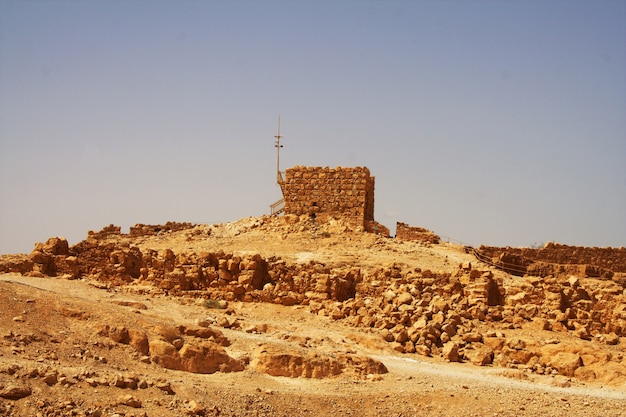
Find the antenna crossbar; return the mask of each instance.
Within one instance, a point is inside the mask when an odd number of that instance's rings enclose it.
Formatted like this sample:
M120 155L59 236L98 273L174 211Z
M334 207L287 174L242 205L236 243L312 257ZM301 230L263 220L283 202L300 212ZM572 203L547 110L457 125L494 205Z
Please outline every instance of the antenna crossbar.
M280 144L280 140L283 136L280 133L280 115L278 115L278 130L277 135L274 136L276 139L274 147L275 146L277 150L277 183L281 186L284 181L281 171L280 170L280 149L284 146Z

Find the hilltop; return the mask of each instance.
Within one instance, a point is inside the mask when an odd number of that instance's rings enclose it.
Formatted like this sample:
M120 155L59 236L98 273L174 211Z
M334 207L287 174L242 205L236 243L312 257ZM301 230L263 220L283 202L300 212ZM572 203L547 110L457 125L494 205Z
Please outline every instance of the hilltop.
M227 224L199 225L180 223L134 226L127 235L117 226L108 226L75 245L57 237L36 245L32 253L0 256L0 415L100 416L187 415L255 416L336 415L369 416L547 415L618 416L626 405L626 290L618 262L587 265L559 266L540 264L553 275L516 276L495 267L506 258L493 252L479 261L473 249L436 239L400 240L357 229L336 217L284 216L249 218Z

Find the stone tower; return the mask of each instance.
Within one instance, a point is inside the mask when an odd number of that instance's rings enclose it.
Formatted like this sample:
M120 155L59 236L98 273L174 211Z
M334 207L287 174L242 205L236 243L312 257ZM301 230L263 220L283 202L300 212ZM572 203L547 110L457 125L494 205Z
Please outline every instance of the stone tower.
M321 215L333 216L341 218L355 226L360 226L366 230L389 234L388 230L374 221L374 178L366 167L347 168L343 167L332 168L324 167L304 167L296 166L285 171L285 178L281 185L284 198L284 214L307 215L315 218Z

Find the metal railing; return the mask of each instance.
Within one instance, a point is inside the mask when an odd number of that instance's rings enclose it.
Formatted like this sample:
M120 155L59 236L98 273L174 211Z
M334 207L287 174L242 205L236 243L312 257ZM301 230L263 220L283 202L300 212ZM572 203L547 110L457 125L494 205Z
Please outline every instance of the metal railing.
M522 266L508 263L501 261L495 261L490 258L482 253L478 250L472 247L468 247L470 251L475 258L484 263L508 273L509 274L517 276L522 276L527 273L527 269Z
M271 212L270 213L271 216L277 215L283 212L284 210L284 205L285 201L283 197L281 199L277 201L270 205Z

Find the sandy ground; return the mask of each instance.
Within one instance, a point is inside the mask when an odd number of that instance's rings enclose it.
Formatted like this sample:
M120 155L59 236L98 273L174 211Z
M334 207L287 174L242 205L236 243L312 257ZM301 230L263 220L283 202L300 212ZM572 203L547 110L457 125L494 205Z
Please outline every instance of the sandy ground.
M228 309L210 309L195 299L162 295L145 282L112 287L91 279L39 278L0 273L0 416L97 416L101 417L202 415L207 416L491 416L626 416L626 386L618 382L608 386L556 375L544 376L513 369L445 362L442 358L398 353L377 332L311 313L307 306L288 307L275 304L230 302ZM455 273L461 264L477 261L461 247L450 243L430 245L386 239L369 233L355 233L337 220L323 225L297 218L245 218L235 223L198 226L190 230L131 238L126 234L113 238L116 244L139 247L142 251L171 249L177 254L225 251L236 255L259 254L265 258L279 257L289 263L319 262L328 266L359 268L365 276L380 268L399 264L403 270L419 269ZM230 356L248 364L241 372L201 374L165 369L126 344L116 342L101 332L104 327L123 327L148 333L161 326L192 326L200 322L213 323L231 342L225 349ZM320 379L269 376L252 366L258 348L269 344L288 351L305 351L307 355L333 357L348 354L363 355L383 362L389 373L364 375L346 373ZM510 328L506 336L581 342L569 334ZM516 278L492 269L494 276L506 284ZM623 356L623 341L607 349L612 355Z
M320 353L353 352L370 356L383 362L390 373L362 379L342 375L323 379L273 377L248 367L241 372L204 375L165 369L153 363L146 363L128 346L113 343L97 335L97 329L104 325L150 326L192 324L199 319L217 320L226 313L222 310L209 310L190 300L141 294L140 288L101 289L91 281L25 277L15 274L0 275L0 386L29 386L33 394L18 400L0 399L0 415L91 415L114 416L202 415L251 416L335 415L356 416L622 416L626 407L626 389L581 383L561 376L530 376L516 370L447 363L437 359L393 352L377 335L308 313L304 306L287 307L270 304L231 303L228 318L240 322L239 330L221 329L232 342L227 351L233 357L247 357L260 344L268 342L295 346L306 340L310 350ZM105 379L128 373L148 382L145 389L120 388L108 385L91 386L84 375ZM49 385L33 375L32 369L55 370L71 382ZM447 253L444 247L438 255L428 255L454 263L465 260L465 255L458 251ZM321 256L309 247L299 247L295 241L291 246L294 259L306 252ZM142 403L138 409L124 404L123 396L132 396ZM243 331L259 324L267 325L267 330L259 334ZM120 305L122 301L140 303L146 307L141 309ZM156 387L168 383L174 395ZM244 252L250 248L238 246ZM381 261L370 258L372 264ZM7 370L18 367L12 374Z

